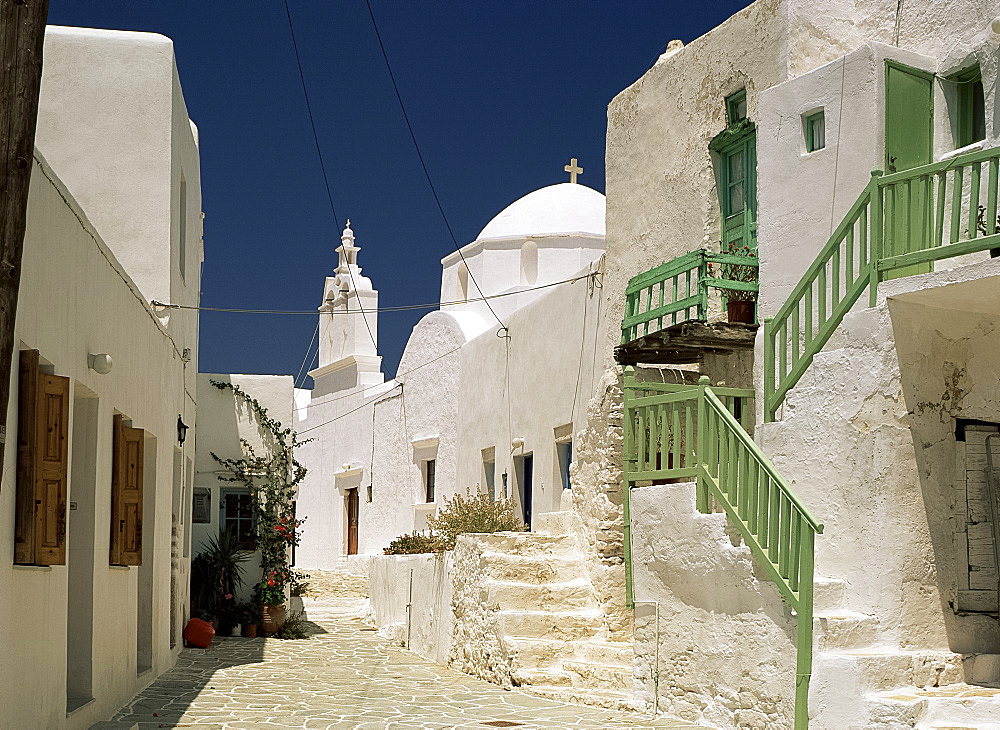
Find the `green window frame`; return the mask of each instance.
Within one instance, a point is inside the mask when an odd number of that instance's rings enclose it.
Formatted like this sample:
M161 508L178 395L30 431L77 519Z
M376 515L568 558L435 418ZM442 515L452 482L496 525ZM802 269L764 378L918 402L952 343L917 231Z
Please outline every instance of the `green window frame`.
M727 125L731 126L747 118L747 105L746 90L742 89L726 98Z
M978 64L954 75L951 79L957 86L957 147L960 148L985 139L985 103L984 88L980 66Z
M811 153L825 148L825 115L823 109L808 115L804 119L806 146L807 153Z

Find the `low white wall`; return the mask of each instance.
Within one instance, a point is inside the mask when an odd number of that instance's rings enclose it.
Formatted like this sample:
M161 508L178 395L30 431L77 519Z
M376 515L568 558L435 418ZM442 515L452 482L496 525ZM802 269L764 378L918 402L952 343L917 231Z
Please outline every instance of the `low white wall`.
M452 552L445 553L375 557L371 560L369 573L371 606L380 632L399 642L421 656L443 665L447 665L452 641L453 626L451 577L453 565ZM407 603L411 604L408 617Z

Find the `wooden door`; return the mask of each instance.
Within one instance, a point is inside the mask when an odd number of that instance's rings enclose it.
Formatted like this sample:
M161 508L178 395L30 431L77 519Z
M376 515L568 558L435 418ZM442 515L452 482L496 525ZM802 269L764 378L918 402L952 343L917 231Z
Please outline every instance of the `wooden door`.
M142 565L142 520L143 500L144 430L126 426L121 415L115 414L113 426L113 462L110 552L109 563L119 565Z
M933 75L887 60L886 68L885 145L885 169L887 174L903 171L933 162ZM885 256L892 256L925 248L931 237L922 237L922 218L926 210L926 187L916 184L892 186L886 189L885 211L886 241ZM930 272L933 264L929 262L887 272L887 279Z
M347 536L347 555L355 555L358 551L358 534L359 512L359 496L357 488L347 490L347 523L348 527Z

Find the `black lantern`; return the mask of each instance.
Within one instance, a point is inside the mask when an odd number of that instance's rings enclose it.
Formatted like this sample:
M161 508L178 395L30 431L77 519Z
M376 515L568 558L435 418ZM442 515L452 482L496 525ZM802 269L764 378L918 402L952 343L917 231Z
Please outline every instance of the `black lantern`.
M177 421L177 434L178 444L183 445L185 441L187 432L190 427L184 423L181 416L179 414Z

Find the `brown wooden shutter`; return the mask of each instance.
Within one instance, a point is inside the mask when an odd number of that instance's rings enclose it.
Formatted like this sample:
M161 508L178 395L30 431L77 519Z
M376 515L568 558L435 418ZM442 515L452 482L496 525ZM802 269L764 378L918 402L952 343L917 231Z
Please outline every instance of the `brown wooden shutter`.
M51 375L39 374L38 387L35 483L35 563L42 565L66 565L66 511L68 452L69 395L70 383L68 378Z
M38 350L22 350L19 355L19 369L16 484L15 489L15 531L14 564L32 564L35 558L35 469L36 413L39 354Z
M125 426L122 415L116 414L114 418L112 499L110 553L110 564L127 565L142 565L142 526L144 430Z
M69 378L39 373L39 351L28 350L20 352L19 383L17 476L16 490L14 562L22 564L61 565L66 563L66 507L68 458Z

